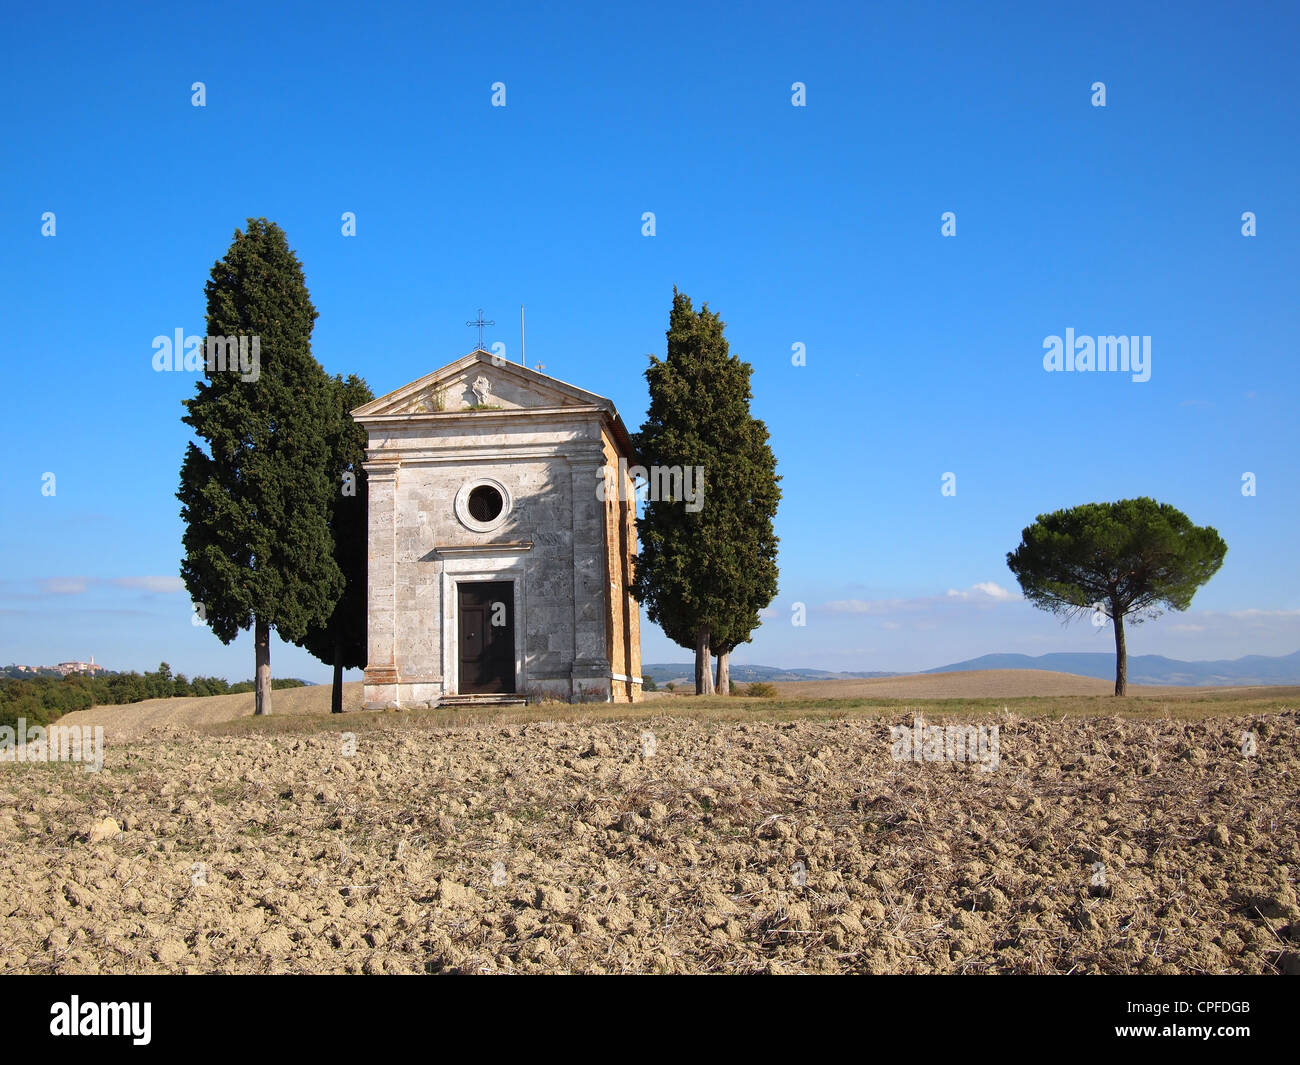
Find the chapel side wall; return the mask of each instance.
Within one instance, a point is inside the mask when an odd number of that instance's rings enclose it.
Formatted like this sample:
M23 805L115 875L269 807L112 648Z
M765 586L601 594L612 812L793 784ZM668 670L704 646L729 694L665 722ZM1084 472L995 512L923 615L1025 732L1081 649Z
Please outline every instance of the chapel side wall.
M636 550L635 531L635 501L630 477L622 477L621 491L618 492L620 452L607 429L602 427L601 443L606 465L614 474L608 479L604 512L604 533L608 596L606 613L608 642L611 673L629 678L623 681L613 679L610 686L615 702L639 701L642 686L631 679L640 676L639 608L630 595L632 560Z
M637 536L635 490L629 477L627 499L621 504L621 516L624 571L625 636L628 662L625 674L632 678L642 678L642 665L640 635L640 605L629 593L635 572L635 557L639 549ZM635 680L630 685L631 701L639 701L644 690L643 682Z

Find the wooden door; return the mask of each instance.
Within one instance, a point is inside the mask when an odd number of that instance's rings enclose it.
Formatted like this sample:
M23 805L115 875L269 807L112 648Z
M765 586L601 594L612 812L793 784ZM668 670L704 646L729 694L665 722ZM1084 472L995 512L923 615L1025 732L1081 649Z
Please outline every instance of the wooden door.
M474 582L458 584L458 614L459 694L500 693L515 693L514 587L512 581L497 582Z

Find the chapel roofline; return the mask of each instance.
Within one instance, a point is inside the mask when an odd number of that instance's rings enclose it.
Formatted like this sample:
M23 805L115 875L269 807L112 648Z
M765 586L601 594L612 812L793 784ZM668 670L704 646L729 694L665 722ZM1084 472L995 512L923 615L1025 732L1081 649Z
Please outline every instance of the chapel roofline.
M520 364L506 362L479 347L458 359L354 409L349 413L359 423L365 425L397 421L473 418L481 419L504 415L509 416L601 413L609 425L618 445L630 458L637 454L631 438L612 400ZM452 376L477 363L489 363L496 372L504 372L526 382L532 382L575 401L575 405L476 411L411 412L393 409L426 389L442 376Z

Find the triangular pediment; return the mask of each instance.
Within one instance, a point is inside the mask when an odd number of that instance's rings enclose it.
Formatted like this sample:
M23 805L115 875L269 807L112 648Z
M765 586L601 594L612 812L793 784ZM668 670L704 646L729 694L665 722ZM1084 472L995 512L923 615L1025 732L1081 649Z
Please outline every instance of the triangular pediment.
M607 399L518 364L500 361L488 352L478 349L456 361L351 411L357 419L451 413L474 409L547 409L596 406L614 413L613 404Z

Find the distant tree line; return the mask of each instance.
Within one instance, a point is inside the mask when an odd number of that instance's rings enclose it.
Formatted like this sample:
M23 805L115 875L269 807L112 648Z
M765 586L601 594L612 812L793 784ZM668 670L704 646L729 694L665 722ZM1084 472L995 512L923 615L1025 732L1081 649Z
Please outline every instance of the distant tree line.
M183 674L173 674L168 663L162 662L157 670L144 673L129 672L92 676L72 673L64 677L39 676L21 679L0 679L0 726L16 727L18 719L25 719L29 727L48 724L67 713L88 708L93 705L115 705L176 696L205 696L254 692L254 682L249 680L232 684L223 678L197 676L189 679ZM304 681L285 678L273 681L276 689L304 686Z

